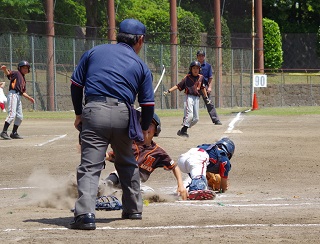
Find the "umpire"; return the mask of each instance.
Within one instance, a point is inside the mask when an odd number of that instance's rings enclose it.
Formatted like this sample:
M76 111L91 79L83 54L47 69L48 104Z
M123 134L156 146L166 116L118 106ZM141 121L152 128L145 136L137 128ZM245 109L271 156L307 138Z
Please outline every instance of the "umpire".
M74 220L70 224L70 229L79 229L92 230L96 229L95 220L95 205L101 171L104 167L105 153L110 143L116 156L115 161L115 167L119 174L123 193L122 200L123 206L122 219L142 219L142 209L143 205L140 190L140 182L139 169L132 150L132 142L128 134L129 110L125 103L134 104L137 94L139 104L141 108L141 125L145 141L147 137L147 131L152 119L154 111L154 94L152 84L152 74L146 64L137 56L143 45L146 32L146 27L136 19L125 19L120 24L117 36L117 44L104 44L95 47L83 54L78 65L71 78L71 95L76 117L74 126L81 131L81 162L77 169L78 198L75 204ZM82 108L83 92L84 96L85 106Z

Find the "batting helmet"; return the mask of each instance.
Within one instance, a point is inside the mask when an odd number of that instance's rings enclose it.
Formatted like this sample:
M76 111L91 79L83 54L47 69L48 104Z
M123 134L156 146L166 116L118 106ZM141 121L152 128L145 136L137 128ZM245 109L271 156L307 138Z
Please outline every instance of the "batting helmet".
M233 141L228 138L223 138L217 142L216 141L216 145L223 147L221 148L224 149L228 154L228 158L231 159L234 153L235 149L235 145Z
M196 61L192 61L189 67L189 72L191 72L193 66L198 66L201 70L201 66L200 62Z
M23 60L19 62L18 67L18 69L19 71L22 66L27 66L28 68L28 74L30 71L30 65L27 61Z
M205 55L205 51L201 50L198 50L197 52L197 56L200 55L206 56Z
M161 122L159 117L155 112L153 116L152 122L154 122L156 126L156 131L154 135L154 136L158 136L160 134L161 130Z

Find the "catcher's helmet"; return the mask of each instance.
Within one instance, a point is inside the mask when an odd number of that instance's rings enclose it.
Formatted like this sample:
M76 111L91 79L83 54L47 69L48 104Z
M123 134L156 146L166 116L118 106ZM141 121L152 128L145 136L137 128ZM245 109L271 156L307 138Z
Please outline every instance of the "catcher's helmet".
M216 142L216 145L221 146L228 154L228 158L231 159L234 153L235 149L235 145L233 141L228 138L225 137L220 140Z
M191 72L193 66L198 66L201 70L201 66L200 62L196 61L192 61L189 67L189 72Z
M197 56L200 55L206 56L205 55L205 51L201 50L198 50L197 52Z
M19 71L22 66L27 66L28 68L28 74L30 71L30 65L27 61L23 60L19 62L18 67L18 69Z
M161 122L159 116L155 113L154 113L152 121L155 123L156 127L156 131L154 135L154 136L158 136L160 134L161 130Z

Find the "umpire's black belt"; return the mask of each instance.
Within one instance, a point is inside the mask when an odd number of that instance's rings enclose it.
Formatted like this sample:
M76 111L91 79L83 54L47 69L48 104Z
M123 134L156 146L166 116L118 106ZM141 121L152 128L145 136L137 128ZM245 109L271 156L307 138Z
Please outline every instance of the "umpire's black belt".
M86 104L92 102L101 102L105 103L109 105L113 105L116 106L120 104L120 103L124 103L124 101L114 98L105 96L104 96L89 96L85 97L85 102Z

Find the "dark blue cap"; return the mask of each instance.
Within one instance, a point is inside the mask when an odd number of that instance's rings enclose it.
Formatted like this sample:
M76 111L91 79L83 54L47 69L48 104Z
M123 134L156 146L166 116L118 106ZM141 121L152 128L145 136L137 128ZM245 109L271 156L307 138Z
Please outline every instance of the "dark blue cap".
M200 55L206 56L205 55L205 51L201 50L198 50L197 52L197 56Z
M146 33L146 28L144 24L143 24L139 21L135 19L125 19L120 23L119 30L120 33L124 33L136 35L145 35Z

